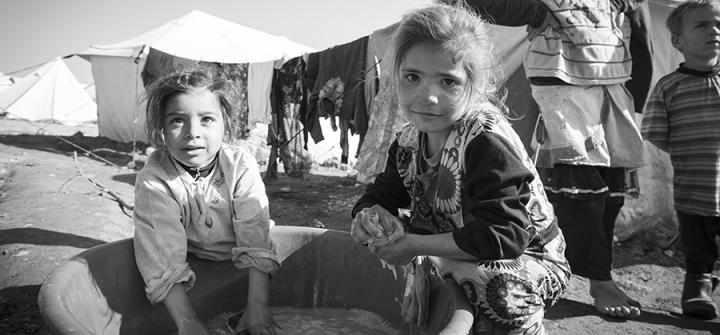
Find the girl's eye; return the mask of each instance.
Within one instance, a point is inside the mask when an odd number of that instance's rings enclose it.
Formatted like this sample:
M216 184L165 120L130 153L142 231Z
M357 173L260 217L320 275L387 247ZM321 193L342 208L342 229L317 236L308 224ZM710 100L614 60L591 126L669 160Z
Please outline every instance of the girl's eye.
M409 81L412 82L416 82L420 80L419 76L415 74L408 74L404 77Z
M457 82L455 80L447 78L443 78L445 79L442 79L442 84L446 86L450 86L451 87L457 85Z
M182 123L184 122L182 118L174 118L170 120L170 123Z
M204 123L210 122L214 122L215 120L215 118L211 117L203 117L202 120L202 122L206 122Z

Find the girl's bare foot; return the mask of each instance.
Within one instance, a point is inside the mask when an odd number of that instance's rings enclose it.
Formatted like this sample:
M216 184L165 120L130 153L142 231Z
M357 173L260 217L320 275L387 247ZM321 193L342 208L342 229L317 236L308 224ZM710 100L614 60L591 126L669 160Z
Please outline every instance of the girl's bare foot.
M590 280L590 294L595 300L594 305L599 313L615 317L624 318L635 318L639 316L641 312L641 307L639 302L628 297L612 280L605 281Z

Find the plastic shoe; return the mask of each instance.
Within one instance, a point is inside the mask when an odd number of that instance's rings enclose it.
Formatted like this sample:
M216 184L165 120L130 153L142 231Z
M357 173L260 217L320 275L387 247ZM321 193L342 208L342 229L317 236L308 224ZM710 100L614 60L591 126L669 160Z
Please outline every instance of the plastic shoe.
M715 277L708 273L704 274L697 274L689 273L685 275L685 281L682 296L682 306L683 314L704 319L714 319L718 317L718 306L712 299L712 293L720 282L719 278Z

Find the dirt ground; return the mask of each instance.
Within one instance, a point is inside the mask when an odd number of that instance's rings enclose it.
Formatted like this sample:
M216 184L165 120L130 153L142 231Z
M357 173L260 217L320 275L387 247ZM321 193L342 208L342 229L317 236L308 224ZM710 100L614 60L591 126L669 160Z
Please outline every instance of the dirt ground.
M133 187L136 170L141 164L143 156L131 157L132 146L93 136L72 135L79 130L88 135L93 135L93 128L67 128L52 126L48 130L63 137L50 136L23 121L0 120L0 334L50 334L40 315L37 304L37 294L46 276L58 265L75 254L104 243L131 237L133 232L132 220L111 195L95 188L80 176L73 157L73 151L78 151L78 164L85 175L132 205ZM588 283L580 278L573 278L569 290L547 314L545 324L551 334L720 334L720 320L706 321L685 317L680 314L679 304L684 272L680 252L674 245L663 251L638 238L616 243L614 275L619 285L643 304L643 314L636 320L618 320L602 316L595 311L588 293ZM279 225L318 226L347 231L350 223L349 211L365 186L357 183L349 171L331 167L317 167L303 179L292 179L279 172L280 179L266 185L271 207L271 216ZM92 155L83 152L66 141L91 151ZM720 304L720 291L714 299ZM137 152L144 153L144 147L137 147Z

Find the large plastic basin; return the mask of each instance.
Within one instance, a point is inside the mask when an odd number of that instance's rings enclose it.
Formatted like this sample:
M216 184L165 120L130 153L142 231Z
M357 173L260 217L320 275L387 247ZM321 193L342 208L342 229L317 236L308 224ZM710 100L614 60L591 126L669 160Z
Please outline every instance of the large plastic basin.
M450 289L442 284L431 292L431 306L427 325L422 329L412 324L404 323L400 313L405 280L403 271L397 271L397 280L389 269L384 268L379 260L364 247L356 245L346 232L305 227L275 226L272 231L283 265L270 282L270 306L349 308L358 308L376 313L407 334L437 334L447 323L456 307ZM58 266L46 279L40 290L38 301L42 317L54 334L118 334L147 335L167 334L177 330L163 304L151 305L145 296L144 283L135 263L132 238L98 246L80 253ZM229 262L216 262L203 260L190 256L188 260L197 277L196 285L188 292L190 301L201 319L208 320L223 312L237 311L246 305L247 271L237 269Z

